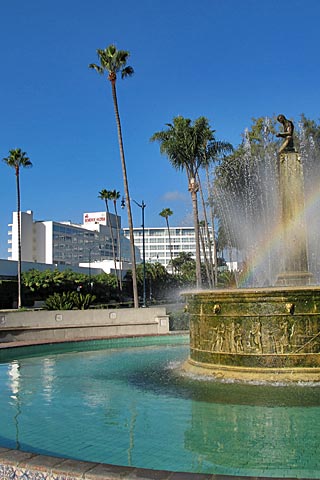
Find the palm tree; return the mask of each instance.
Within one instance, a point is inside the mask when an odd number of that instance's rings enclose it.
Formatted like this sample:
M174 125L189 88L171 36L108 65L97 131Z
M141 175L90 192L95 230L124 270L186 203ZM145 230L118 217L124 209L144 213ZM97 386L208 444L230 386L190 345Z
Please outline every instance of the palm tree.
M205 143L203 151L204 158L203 160L202 167L204 167L206 175L207 191L207 203L205 200L200 175L198 171L197 179L199 186L199 191L202 205L203 215L202 236L201 241L203 248L203 254L208 265L207 271L211 277L208 276L209 286L217 285L217 252L215 234L215 226L213 204L213 185L211 186L210 181L209 166L213 166L221 157L233 151L233 146L227 142L216 140L214 135L214 131L212 131L210 140ZM210 235L207 211L207 206L210 209L211 221L212 226ZM212 249L214 253L214 257L212 253Z
M233 146L228 142L216 140L213 131L213 135L209 142L207 142L204 152L204 160L203 167L205 168L208 197L208 204L210 211L212 230L212 243L214 255L214 259L212 259L211 242L208 227L208 222L205 214L208 243L210 260L210 264L214 264L214 283L217 287L218 279L218 269L217 246L215 228L215 222L214 205L213 200L214 196L213 192L214 188L210 181L209 166L213 166L221 157L233 152Z
M130 199L123 142L120 118L118 106L116 87L117 74L120 72L122 78L133 75L134 71L132 67L126 65L129 55L129 51L119 50L113 45L109 45L105 50L99 49L96 51L101 65L91 64L88 66L102 75L107 74L107 77L111 84L113 102L116 120L121 161L124 186L126 201L131 250L132 272L133 294L135 308L138 308L139 304L138 296L136 272L136 262L134 242L133 225Z
M169 240L170 257L171 267L173 270L173 264L172 260L173 260L172 248L171 235L169 225L169 219L168 221L169 216L173 215L173 211L169 208L165 208L158 214L162 217L165 218L168 232Z
M201 243L207 274L208 280L208 284L210 288L214 285L214 268L212 250L211 245L212 247L211 237L209 229L209 225L207 216L206 203L200 176L198 172L197 180L198 179L200 197L202 205L202 209L203 219L199 224L200 228L200 235Z
M9 150L9 156L2 160L10 167L14 168L16 177L17 201L17 215L18 237L18 306L17 304L19 310L22 305L22 297L21 292L22 288L21 275L21 212L20 181L20 168L31 167L32 163L28 157L27 158L26 152L22 152L20 148L16 149Z
M111 223L109 208L108 200L110 200L112 195L112 192L105 189L104 189L99 192L99 194L98 198L99 198L105 201L107 216L107 225L109 228L111 238L112 246L113 259L114 261L115 272L117 280L117 286L118 284L117 265L116 258L116 254L114 237L113 230Z
M119 200L120 196L120 192L116 190L112 190L110 193L110 200L112 200L114 205L114 210L116 218L117 232L118 253L119 259L119 282L120 290L122 293L122 275L121 254L121 243L120 232L119 217L117 211L117 200Z
M194 283L195 270L196 268L195 263L196 263L191 252L182 251L173 260L174 267L176 272L181 276L189 283Z
M198 209L197 194L199 187L197 180L197 174L204 160L204 148L207 143L212 137L212 131L210 128L208 120L204 117L200 117L194 121L193 126L190 119L180 116L173 118L173 124L167 124L168 128L167 130L157 132L151 137L151 141L158 141L160 144L160 152L168 157L174 168L178 170L185 170L187 174L188 184L188 188L190 192L192 201L196 249L196 279L197 287L200 288L202 284L201 273L201 264Z
M199 231L201 244L204 260L204 265L206 273L208 284L208 285L211 289L213 286L211 267L210 260L210 256L211 252L209 251L210 243L209 245L210 238L208 235L208 226L206 218L205 220L201 220L199 223ZM209 255L209 260L208 257L208 253ZM200 191L201 193L201 188ZM209 237L209 242L208 240Z

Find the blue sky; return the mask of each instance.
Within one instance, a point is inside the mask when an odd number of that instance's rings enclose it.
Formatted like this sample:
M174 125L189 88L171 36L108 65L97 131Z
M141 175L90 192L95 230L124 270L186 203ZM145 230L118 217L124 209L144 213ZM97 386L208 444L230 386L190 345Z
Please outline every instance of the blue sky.
M251 126L251 118L282 113L297 120L302 112L314 120L319 119L319 34L320 2L316 0L137 0L54 0L10 0L1 4L0 31L1 56L0 121L0 156L7 157L9 149L20 148L28 153L34 168L21 171L22 210L32 209L37 220L70 220L81 223L83 212L104 210L104 203L97 198L100 189L115 189L124 192L110 85L107 80L88 68L88 63L97 62L96 50L114 43L120 49L130 50L129 64L135 69L135 76L117 83L131 198L146 203L146 226L165 225L159 213L165 206L172 209L171 225L187 223L191 210L184 173L174 171L165 157L160 156L159 146L149 142L152 133L160 130L178 114L193 119L203 115L208 118L217 138L239 145L244 128ZM0 258L7 258L7 225L16 206L15 176L13 171L0 161ZM141 210L133 204L134 225L141 226ZM127 218L123 212L122 223L127 226Z

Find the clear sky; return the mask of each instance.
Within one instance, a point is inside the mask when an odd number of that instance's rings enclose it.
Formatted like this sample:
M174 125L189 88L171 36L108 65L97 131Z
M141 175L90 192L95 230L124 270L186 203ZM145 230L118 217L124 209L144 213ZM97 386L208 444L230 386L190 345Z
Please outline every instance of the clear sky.
M27 152L34 168L21 171L21 209L34 211L34 217L39 220L70 220L81 223L83 212L104 210L104 203L96 197L101 189L124 191L110 84L107 80L88 68L88 64L97 62L96 50L114 43L118 48L130 51L129 63L135 70L134 76L117 82L119 106L122 123L131 198L146 203L146 226L166 226L159 213L166 206L173 210L171 225L187 224L191 211L185 175L172 169L167 158L160 156L158 145L149 141L152 133L163 129L177 114L193 119L203 115L208 118L217 138L238 145L245 127L250 127L252 118L282 113L297 120L302 112L314 120L319 119L320 91L319 42L320 0L75 0L2 0L0 22L1 66L0 109L0 150L1 160L14 147ZM0 161L0 258L7 258L7 226L16 207L15 172ZM141 226L141 209L132 205L135 226ZM127 217L123 211L122 223L127 226Z

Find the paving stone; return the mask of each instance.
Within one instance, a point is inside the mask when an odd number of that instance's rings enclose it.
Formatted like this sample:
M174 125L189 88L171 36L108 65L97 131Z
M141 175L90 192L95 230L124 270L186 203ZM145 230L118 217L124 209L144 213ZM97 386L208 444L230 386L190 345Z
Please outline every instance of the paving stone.
M44 471L50 472L52 468L56 467L60 464L66 460L62 458L61 458L43 455L36 455L30 459L28 459L24 460L19 463L19 467L23 467L36 470L46 472Z
M10 449L9 448L1 447L0 448L0 455L3 453L8 452Z
M125 477L129 480L141 480L169 480L171 472L162 470L155 470L149 469L135 468L128 477Z
M66 478L72 477L79 478L84 478L85 473L95 467L97 464L89 462L85 462L71 459L67 459L62 461L62 462L52 468L52 476L54 477L56 474L61 476L66 475Z
M106 464L99 464L90 470L86 472L84 478L87 480L108 480L125 479L129 478L130 473L134 470L132 467L118 466Z
M176 473L172 473L168 480L212 480L214 475L210 474L189 473L187 473L189 472L174 472Z
M26 452L22 452L17 450L6 450L2 452L0 452L0 464L9 465L18 465L22 462L32 458L32 457L36 455L31 453Z

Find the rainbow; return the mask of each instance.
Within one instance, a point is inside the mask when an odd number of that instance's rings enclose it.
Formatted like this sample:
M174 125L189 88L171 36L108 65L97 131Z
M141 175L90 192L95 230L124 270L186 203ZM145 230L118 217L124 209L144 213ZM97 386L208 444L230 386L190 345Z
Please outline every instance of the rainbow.
M289 235L301 228L301 224L306 220L304 219L312 218L319 214L320 208L320 185L316 185L305 197L305 204L301 205L301 209L298 211L295 219L284 226L279 223L273 228L261 243L258 248L247 260L247 269L241 275L239 279L238 286L240 288L246 285L248 280L255 270L259 269L266 261L269 253L280 245L283 234Z

